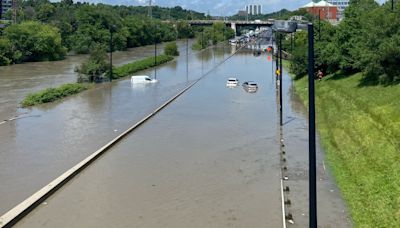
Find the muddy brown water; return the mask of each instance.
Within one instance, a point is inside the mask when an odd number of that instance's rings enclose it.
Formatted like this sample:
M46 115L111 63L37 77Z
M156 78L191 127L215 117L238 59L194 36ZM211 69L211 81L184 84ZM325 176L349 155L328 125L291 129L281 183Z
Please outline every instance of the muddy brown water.
M186 93L122 141L48 199L19 223L18 227L281 227L280 165L275 82L271 74L272 66L265 55L254 57L251 51L242 50L213 71ZM183 41L180 45L181 55L176 61L160 66L157 72L158 84L132 87L128 79L116 81L111 84L105 84L62 101L25 110L17 110L26 117L0 125L0 180L2 184L0 190L0 214L5 212L106 143L139 120L180 90L228 56L234 49L229 46L222 46L199 53L189 52L189 69L187 67ZM286 145L293 150L293 155L288 156L290 179L288 183L294 189L289 193L294 203L290 209L294 216L296 227L307 227L307 190L305 186L307 162L306 120L303 110L292 109L298 102L291 95L290 79L286 76L284 87L285 101L285 133L294 140ZM318 186L324 200L320 201L322 211L319 215L322 227L350 227L346 209L331 178L327 173L324 184ZM228 77L238 77L240 81L252 80L260 84L257 93L248 93L240 87L226 88L225 83ZM150 70L142 73L152 75L154 71Z

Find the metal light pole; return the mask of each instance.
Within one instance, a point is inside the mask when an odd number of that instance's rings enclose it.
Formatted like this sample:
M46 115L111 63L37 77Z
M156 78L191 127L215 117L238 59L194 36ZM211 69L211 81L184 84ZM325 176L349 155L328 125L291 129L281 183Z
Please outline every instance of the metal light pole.
M275 36L276 46L278 46L278 50L277 50L275 58L276 62L276 71L274 72L278 72L279 66L279 58L278 60L279 55L278 57L279 51L279 44L277 40L277 32L275 32ZM279 75L276 74L276 82L278 79ZM274 51L275 53L275 50Z
M319 13L318 17L319 21L318 22L318 37L319 35L318 40L319 42L321 39L321 11L319 8Z
M109 79L111 83L113 76L113 74L112 60L113 46L113 33L116 28L115 29L115 25L111 25L109 30L110 32L110 39L109 43L110 55L110 62L109 66L110 74Z
M280 125L282 128L283 124L283 110L282 105L283 107L282 94L282 87L283 75L282 58L282 35L280 32L279 37L279 51L280 61L279 65L280 69L279 76L280 80L279 87L279 91L280 109Z
M216 43L215 38L215 27L213 22L213 46L215 45L214 42ZM215 46L213 49L213 55L214 65L215 63L215 51L216 53Z
M201 33L201 45L202 49L201 52L202 68L202 75L201 73L202 77L204 73L204 64L203 60L204 62L203 54L204 56L203 44L204 40L203 36L204 30L204 26L203 29Z
M188 53L189 47L188 36L186 39L186 79L188 80L189 63L188 62Z
M154 79L157 79L157 25L155 25L154 43Z
M308 23L308 75L309 97L309 220L310 228L317 228L317 200L316 177L316 146L315 117L315 105L314 76L314 28L312 23Z
M293 55L293 33L291 33L291 55Z

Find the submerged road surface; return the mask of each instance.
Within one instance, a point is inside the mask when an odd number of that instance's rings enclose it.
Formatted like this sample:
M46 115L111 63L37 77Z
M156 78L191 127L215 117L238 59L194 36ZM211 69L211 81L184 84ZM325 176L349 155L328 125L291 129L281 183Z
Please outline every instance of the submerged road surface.
M279 147L277 140L276 110L273 78L268 74L270 70L264 58L254 58L251 52L240 52L201 81L197 85L112 149L81 174L65 186L19 224L22 227L207 227L282 227L282 220L280 189ZM227 77L237 76L241 82L248 80L258 81L260 89L255 93L248 93L240 87L230 89L225 86Z
M264 54L255 58L250 50L242 50L212 72L192 88L159 113L112 148L19 222L15 227L224 227L282 227L281 194L280 190L282 161L281 161L275 84L272 65ZM6 185L0 189L1 201L6 203L3 210L20 201L78 162L147 114L189 83L209 70L235 49L220 47L213 50L191 54L187 69L185 55L181 56L175 61L160 67L157 74L160 82L155 85L140 87L131 87L128 79L99 87L58 103L41 106L32 110L31 115L38 114L35 118L21 119L12 123L7 123L0 133L9 138L2 150L3 162L0 178ZM287 181L283 184L290 187L290 192L285 192L285 198L293 202L287 209L294 217L293 227L307 227L308 200L307 175L307 124L304 113L292 92L290 79L284 73L284 135L287 152ZM321 150L319 156L318 189L320 210L318 216L321 227L350 227L345 206L322 160ZM248 93L240 87L228 89L225 84L228 77L238 77L241 83L247 80L255 81L260 85L257 93ZM20 158L21 166L16 158ZM48 140L39 140L44 137Z

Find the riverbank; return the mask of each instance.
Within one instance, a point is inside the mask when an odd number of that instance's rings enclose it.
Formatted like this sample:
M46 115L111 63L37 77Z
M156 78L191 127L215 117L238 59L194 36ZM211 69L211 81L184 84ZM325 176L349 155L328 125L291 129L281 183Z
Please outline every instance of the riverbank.
M326 154L327 161L335 177L343 196L347 202L355 227L396 227L400 222L400 199L399 195L400 189L400 167L398 163L400 159L400 144L398 140L400 135L400 86L360 86L361 74L356 74L351 76L344 77L340 75L329 75L321 81L316 81L316 107L317 127L320 135L323 148ZM308 97L308 85L307 76L294 81L295 88L302 100L306 105Z
M73 83L67 83L69 84L64 84L56 88L49 88L33 93L27 95L21 103L22 107L27 107L45 103L53 102L76 94L81 92L90 88L89 84ZM161 65L170 61L174 59L172 56L164 55L157 56L155 61L154 57L148 57L142 60L137 61L123 65L114 69L115 73L113 76L114 79L121 78L137 72Z

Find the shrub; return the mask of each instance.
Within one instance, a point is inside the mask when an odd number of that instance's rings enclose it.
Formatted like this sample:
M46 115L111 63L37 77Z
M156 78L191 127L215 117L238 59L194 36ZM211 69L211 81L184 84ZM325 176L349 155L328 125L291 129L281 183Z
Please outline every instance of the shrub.
M167 55L160 55L156 57L156 62L154 61L154 57L150 57L131 63L123 65L124 66L117 67L114 69L113 78L118 78L130 75L137 72L168 62L174 59L172 58L174 57Z
M22 106L23 107L34 106L34 105L46 103L61 99L68 96L75 94L76 94L89 88L87 87L89 86L85 85L76 83L68 83L70 84L65 84L57 88L49 88L35 93L29 94L25 97L25 99L21 102Z
M164 49L164 54L166 55L175 56L179 56L180 53L179 53L176 42L171 42L167 43Z

